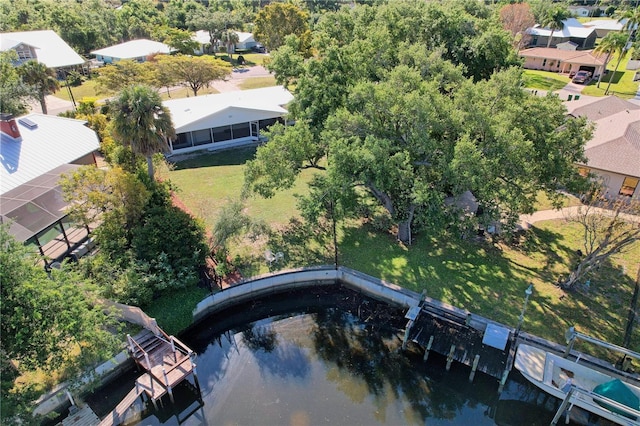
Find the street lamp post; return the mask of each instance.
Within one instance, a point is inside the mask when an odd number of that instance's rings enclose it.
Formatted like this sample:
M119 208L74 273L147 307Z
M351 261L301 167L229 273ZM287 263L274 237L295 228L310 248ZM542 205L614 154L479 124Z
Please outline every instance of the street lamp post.
M519 318L518 323L515 334L517 336L519 333L521 329L524 319L524 317L527 305L530 297L533 291L533 286L531 283L525 291L525 298L521 312Z

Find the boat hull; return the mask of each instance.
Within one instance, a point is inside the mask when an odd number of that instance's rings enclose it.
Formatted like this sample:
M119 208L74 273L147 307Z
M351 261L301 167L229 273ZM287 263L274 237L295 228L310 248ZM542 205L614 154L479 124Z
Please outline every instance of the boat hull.
M606 419L610 420L620 425L640 426L640 410L631 409L625 406L625 412L630 417L613 412L597 403L595 398L602 402L616 404L616 402L595 394L591 391L598 385L611 381L615 378L585 366L532 346L521 344L518 348L514 365L517 370L530 382L545 392L563 401L568 394L562 389L571 375L570 384L576 387L571 397L570 403ZM640 397L640 388L628 383L624 383L636 396ZM564 389L568 390L569 386Z

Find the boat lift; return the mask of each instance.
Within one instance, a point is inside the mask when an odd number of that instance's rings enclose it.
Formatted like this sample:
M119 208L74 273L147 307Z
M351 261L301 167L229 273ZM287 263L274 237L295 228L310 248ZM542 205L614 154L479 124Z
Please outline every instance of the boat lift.
M573 400L578 399L587 400L587 398L592 399L594 403L603 406L607 406L617 410L620 414L615 421L616 424L627 426L638 426L638 420L640 417L640 411L636 410L609 398L603 396L576 386L572 385L562 403L559 407L550 425L555 426L565 412L567 418L567 424L569 419L569 412L573 406Z
M640 353L632 351L626 348L597 339L576 331L574 327L570 327L565 334L565 338L567 343L567 346L563 356L565 358L568 356L572 349L576 339L581 339L586 341L620 353L624 355L626 360L626 356L640 360ZM622 370L625 371L625 366L623 361Z

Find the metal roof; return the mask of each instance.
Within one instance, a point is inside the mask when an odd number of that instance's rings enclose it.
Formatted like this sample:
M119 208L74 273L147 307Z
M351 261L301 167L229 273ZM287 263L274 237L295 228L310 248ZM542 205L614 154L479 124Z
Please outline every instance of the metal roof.
M95 132L86 126L84 121L34 113L16 119L16 123L21 135L20 139L16 140L0 131L0 188L1 195L62 165L73 162L98 149L99 141ZM32 127L28 122L36 123L36 127Z
M0 223L9 223L9 233L19 241L23 242L47 228L65 216L67 203L63 199L63 195L58 183L61 175L76 169L81 166L70 164L63 164L20 186L0 195Z
M156 54L168 54L175 50L163 43L145 39L139 39L92 51L91 54L96 55L100 55L113 58L122 59L132 59L141 57L145 57Z
M558 30L553 30L553 37L560 38L567 38L571 37L582 38L587 38L591 33L595 32L595 28L585 26L574 18L570 18L563 21L563 28ZM544 28L538 25L527 30L527 33L531 35L544 36L551 36L552 30L548 28Z
M43 63L50 68L56 68L84 64L86 61L77 53L61 38L52 30L43 30L39 31L30 31L6 33L0 34L0 49L3 51L11 49L21 43L29 45L35 48L36 56L38 62Z
M283 107L293 99L293 95L281 86L270 87L250 90L225 92L218 94L214 94L164 101L163 105L170 110L175 129L177 133L188 131L188 126L206 118L212 116L230 108L238 108L247 110L275 112L278 116L288 113ZM244 122L248 119L243 119L237 122ZM235 122L229 122L226 124L235 124Z

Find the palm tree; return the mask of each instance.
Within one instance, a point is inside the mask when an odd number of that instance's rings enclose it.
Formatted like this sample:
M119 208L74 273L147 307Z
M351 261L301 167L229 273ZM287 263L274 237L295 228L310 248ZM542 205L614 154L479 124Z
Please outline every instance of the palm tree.
M155 153L169 152L168 139L176 136L169 110L163 106L159 94L149 86L141 85L134 85L122 90L112 106L114 132L124 145L130 148L136 154L146 156L149 177L154 180L154 171L152 158Z
M228 54L230 59L232 59L232 53L234 49L235 44L239 42L239 37L235 30L230 29L226 29L221 35L221 41L226 47L227 54Z
M60 84L56 78L55 71L49 68L44 64L33 60L30 60L21 65L18 70L25 84L31 86L34 90L37 96L41 106L43 114L47 114L46 97L48 95L54 93L60 88Z
M571 16L570 12L564 7L557 6L550 9L547 13L541 25L545 28L551 29L551 33L547 44L547 48L550 47L551 42L553 37L553 33L557 30L562 30L564 25L563 21L567 19Z
M604 71L600 75L598 79L597 86L599 89L602 76L606 71L607 65L612 54L616 54L621 55L627 44L627 37L625 34L617 32L609 32L600 42L598 46L593 51L599 55L602 54L606 54L604 65ZM611 81L612 75L609 80Z
M606 96L609 92L610 87L612 83L612 81L615 76L617 72L617 70L622 60L626 56L629 51L629 46L625 39L625 43L621 46L620 50L615 53L618 53L618 60L612 76L609 79L609 81L607 87L605 91Z
M640 7L636 7L636 8L625 10L620 14L618 22L625 21L623 27L623 31L628 31L628 42L630 42L633 34L636 29L640 23Z

